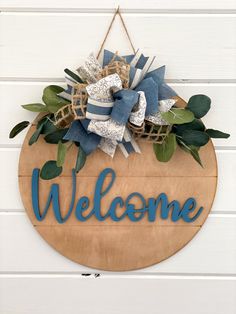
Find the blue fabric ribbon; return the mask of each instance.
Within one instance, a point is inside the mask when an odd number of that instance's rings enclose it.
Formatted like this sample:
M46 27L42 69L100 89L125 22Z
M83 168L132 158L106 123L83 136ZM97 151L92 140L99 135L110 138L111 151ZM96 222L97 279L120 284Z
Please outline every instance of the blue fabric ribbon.
M136 152L137 153L141 153L140 149L138 145L134 139L133 139L131 134L129 130L127 128L124 135L122 141L118 142L118 145L121 151L126 158L132 153Z
M121 59L121 57L117 55L116 56L115 55L116 54L108 50L104 49L103 62L103 67L104 67L110 63L114 57L114 56L115 56L115 58L114 61L120 61Z
M147 106L146 107L145 116L151 115L157 113L158 111L158 86L152 77L148 77L144 79L140 82L140 84L134 89L137 91L143 91L145 94Z
M70 127L70 128L66 134L63 139L70 141L78 142L84 151L87 155L94 151L97 147L101 140L101 138L99 135L92 133L87 133L81 122L79 120L75 120ZM87 124L86 122L85 125Z
M127 123L133 107L137 103L139 98L139 94L133 90L123 89L113 94L114 102L113 108L111 114L111 118L117 122L121 124L125 124Z
M145 76L145 78L152 78L158 86L158 99L161 100L169 99L175 96L177 96L176 92L169 86L165 83L164 79L165 75L165 66L163 66L161 67L156 69L152 71L147 73Z
M122 89L116 92L112 95L113 107L106 104L99 100L92 100L90 105L88 100L88 112L95 117L92 119L95 121L98 115L104 116L104 123L110 120L122 127L127 123L133 108L139 101L139 92L144 92L146 103L146 107L145 116L152 116L156 114L160 111L159 102L161 100L169 99L177 95L173 89L166 84L164 80L165 74L165 66L163 66L150 72L147 72L154 59L147 57L140 53L130 55L121 57L108 50L104 50L103 67L109 64L113 58L117 61L125 59L126 62L130 64L130 76L129 89ZM88 154L95 150L101 141L101 136L88 131L88 127L91 117L88 119L74 121L63 139L78 142L87 155ZM141 152L133 139L130 141L123 141L119 143L119 146L125 156L128 156L132 151ZM68 88L61 96L67 99L71 98L73 84L76 83L73 78L67 77ZM103 121L101 121L101 126Z

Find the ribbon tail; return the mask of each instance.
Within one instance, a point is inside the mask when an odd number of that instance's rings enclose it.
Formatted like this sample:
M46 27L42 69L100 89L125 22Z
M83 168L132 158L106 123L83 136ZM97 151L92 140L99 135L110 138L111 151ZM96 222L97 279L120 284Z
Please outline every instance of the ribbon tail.
M100 144L99 142L98 148L108 155L113 158L117 147L117 141L110 139L106 138L102 138Z
M122 143L119 143L118 145L121 151L125 157L126 158L128 158L131 153L141 153L141 151L136 141L132 138L131 141Z
M128 158L131 153L141 153L141 151L137 143L133 138L130 131L126 128L125 131L124 136L122 142L121 142L118 144L119 148L125 157L126 158Z

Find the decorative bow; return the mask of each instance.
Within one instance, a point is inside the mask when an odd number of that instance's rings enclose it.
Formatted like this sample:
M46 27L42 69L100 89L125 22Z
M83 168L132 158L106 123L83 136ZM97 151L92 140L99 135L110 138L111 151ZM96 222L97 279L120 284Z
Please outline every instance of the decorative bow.
M174 104L176 100L170 99L177 94L164 82L165 68L164 66L148 72L155 58L146 57L138 51L135 55L121 57L105 49L102 67L96 58L92 54L77 71L79 75L73 74L66 77L67 86L67 90L59 94L62 97L71 100L73 95L75 85L85 81L87 82L86 91L88 95L86 111L86 115L83 119L73 121L64 139L78 142L86 154L89 154L98 147L112 157L113 157L118 146L126 158L131 152L141 152L127 127L128 122L137 127L141 127L146 120L158 125L168 124L161 117L161 112L167 112Z

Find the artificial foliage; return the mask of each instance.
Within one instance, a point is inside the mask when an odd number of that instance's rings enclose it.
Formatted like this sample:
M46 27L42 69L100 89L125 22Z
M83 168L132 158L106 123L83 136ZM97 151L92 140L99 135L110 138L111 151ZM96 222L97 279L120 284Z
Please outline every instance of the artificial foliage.
M57 177L62 173L66 155L70 153L71 146L76 145L78 152L74 167L77 173L82 169L86 161L86 157L97 149L100 149L112 157L119 148L126 158L132 153L142 153L138 145L140 141L146 141L153 145L153 151L158 161L167 162L172 158L178 145L186 153L190 154L199 165L203 166L199 152L201 147L207 144L210 138L228 138L229 134L216 130L206 128L201 120L209 111L211 107L211 99L205 95L195 95L190 98L185 108L178 108L178 96L175 91L166 84L164 79L165 67L151 69L154 59L143 55L139 51L132 55L126 56L120 56L105 49L102 64L91 54L82 66L75 71L65 69L67 87L52 85L48 86L43 90L42 103L34 103L23 105L24 109L41 114L38 119L35 131L29 140L29 145L35 145L39 137L43 137L47 144L57 145L57 154L54 160L46 161L40 172L41 178L47 180ZM9 134L11 139L30 125L30 121L24 121L17 124Z

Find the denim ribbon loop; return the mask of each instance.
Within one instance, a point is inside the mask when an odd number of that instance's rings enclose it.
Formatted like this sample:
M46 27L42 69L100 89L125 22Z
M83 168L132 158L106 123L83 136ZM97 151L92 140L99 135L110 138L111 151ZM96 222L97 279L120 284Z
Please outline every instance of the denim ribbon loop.
M114 102L113 108L111 112L111 118L117 122L118 123L122 124L126 124L128 121L130 115L133 108L138 102L139 98L139 94L133 90L123 89L113 94Z

